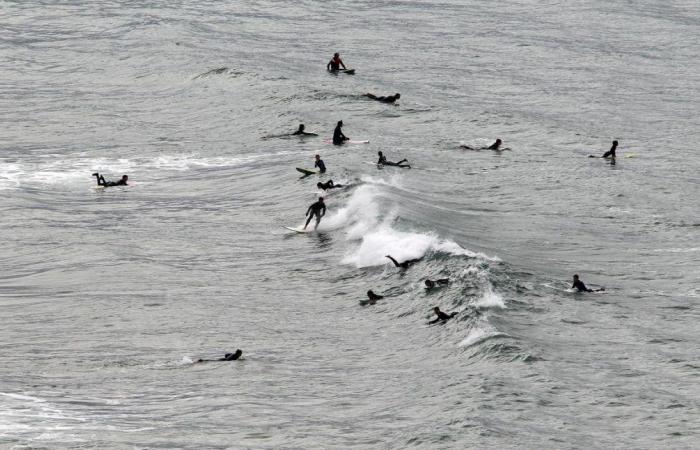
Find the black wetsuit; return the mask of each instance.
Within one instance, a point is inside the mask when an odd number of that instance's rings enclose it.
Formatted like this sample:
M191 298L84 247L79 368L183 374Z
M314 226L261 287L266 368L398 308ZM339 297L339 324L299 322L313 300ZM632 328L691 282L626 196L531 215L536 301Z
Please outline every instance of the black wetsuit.
M377 163L379 165L393 166L402 167L410 167L410 165L400 165L403 163L407 163L409 162L405 159L401 160L402 161L396 162L388 161L384 155L381 155Z
M292 133L293 137L295 135L301 135L314 136L318 136L318 134L314 133L304 132L306 131L297 130L296 132Z
M593 290L589 288L579 279L575 281L574 280L572 287L578 289L579 292L593 292Z
M337 125L334 131L333 138L333 144L338 145L340 145L344 143L344 142L349 139L342 133L341 126Z
M606 158L610 157L614 159L616 156L616 150L618 143L617 145L616 143L612 145L611 149L603 154L602 158Z
M405 269L409 268L409 266L421 260L423 258L418 258L405 261L400 263L392 257L388 255L386 257L388 258L394 263L395 267L399 267Z
M397 98L395 95L387 96L377 96L368 93L366 96L371 99L386 103L392 103L396 102Z
M314 167L315 167L319 168L320 172L321 173L325 173L326 171L325 163L320 159L316 160L315 163Z
M96 175L97 177L97 182L98 186L106 187L121 186L126 186L128 185L126 181L122 179L118 181L114 182L115 181L105 181L104 177L101 175Z
M426 280L425 283L426 287L430 289L435 287L438 285L445 285L449 283L449 279L445 278L447 279L430 280Z
M326 212L326 207L323 201L317 201L309 207L306 214L308 218L304 228L306 228L314 216L316 217L316 228L319 224L321 219L325 214Z
M340 184L335 184L332 179L327 182L325 183L319 183L319 188L325 190L342 187L342 185Z
M501 144L500 142L495 142L495 143L488 147L487 149L494 150L499 150L499 148Z
M436 313L438 317L434 320L429 322L429 323L433 324L441 321L444 322L449 320L458 314L455 312L450 313L452 314L447 314L442 311L439 311Z

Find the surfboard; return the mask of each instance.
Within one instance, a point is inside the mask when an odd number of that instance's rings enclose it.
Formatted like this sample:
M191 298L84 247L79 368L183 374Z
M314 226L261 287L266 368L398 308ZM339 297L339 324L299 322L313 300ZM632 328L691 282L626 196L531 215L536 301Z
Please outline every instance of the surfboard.
M367 144L371 141L367 140L347 140L349 141L345 141L344 144ZM324 143L333 144L333 143L332 139L324 139L323 141Z
M333 74L344 73L350 75L354 75L355 73L355 69L339 69L337 70L329 70L329 72Z
M288 227L284 226L285 229L298 233L310 233L315 231L317 231L312 228L309 228L305 229Z
M320 172L301 168L296 168L297 171L305 175L306 176L314 174L318 174Z

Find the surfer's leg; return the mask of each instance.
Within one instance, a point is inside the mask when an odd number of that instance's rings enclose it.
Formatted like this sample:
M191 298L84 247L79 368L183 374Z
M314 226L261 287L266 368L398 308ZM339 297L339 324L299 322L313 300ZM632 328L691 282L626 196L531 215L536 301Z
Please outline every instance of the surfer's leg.
M316 218L316 223L314 229L317 229L320 223L321 219L320 213L317 213L315 214Z
M310 214L305 224L304 229L306 229L310 222L313 217L313 214Z

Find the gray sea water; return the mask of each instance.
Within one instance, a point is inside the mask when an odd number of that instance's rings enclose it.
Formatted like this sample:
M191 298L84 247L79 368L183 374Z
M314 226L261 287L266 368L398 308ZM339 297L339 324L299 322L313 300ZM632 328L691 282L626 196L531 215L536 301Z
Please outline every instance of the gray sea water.
M0 1L0 447L11 448L694 448L700 447L700 287L700 177L700 5L697 0L548 2L528 0L310 1L20 1ZM352 185L327 196L328 213L317 233L295 234L282 227L302 225L306 209L316 198L319 178ZM342 119L346 136L371 143L336 147L323 142ZM333 76L323 69L335 50L357 74ZM113 179L129 174L131 186L96 190L92 171ZM325 160L329 173L300 179L295 167L312 167L317 152ZM461 314L443 325L427 326L434 305ZM409 159L412 170L373 166L379 149L391 160ZM581 295L570 290L573 273L605 293ZM196 364L197 358L217 358L237 348L244 350L243 361ZM366 92L403 95L397 105L386 105L361 97ZM586 156L605 152L614 138L620 142L616 164ZM293 131L302 122L319 138L265 138ZM384 255L423 260L400 273ZM510 150L501 152L465 150L489 144L499 137ZM448 287L426 292L425 278L451 278ZM368 288L387 296L375 305L360 306Z

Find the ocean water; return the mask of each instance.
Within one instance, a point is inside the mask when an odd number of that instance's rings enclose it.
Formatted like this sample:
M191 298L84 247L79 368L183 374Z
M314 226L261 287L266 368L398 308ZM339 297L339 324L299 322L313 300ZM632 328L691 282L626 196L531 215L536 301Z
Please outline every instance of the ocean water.
M696 0L623 2L445 1L61 1L22 0L0 2L0 392L0 447L15 448L697 448L700 444L700 287L700 155L700 6ZM302 225L306 208L320 195L314 184L330 179L350 186L326 195L328 211L317 233L295 234L282 227ZM322 142L343 119L345 135L371 143L337 147ZM330 75L323 68L336 50L357 75ZM95 170L112 180L128 173L131 186L95 190ZM314 154L322 155L329 173L300 179L295 167L312 167ZM379 149L391 160L409 159L412 170L373 166ZM443 325L427 326L435 306L461 313ZM244 361L194 364L198 358L215 358L241 347ZM570 291L573 273L605 293L581 294ZM386 105L361 97L366 92L403 95L397 105ZM620 142L616 164L586 156L605 152L614 138ZM404 272L392 267L386 256L423 259ZM450 285L429 292L422 288L425 278L450 278ZM294 131L300 122L318 138L269 137ZM360 305L368 288L386 296L374 305ZM509 151L460 149L488 145L500 137Z

